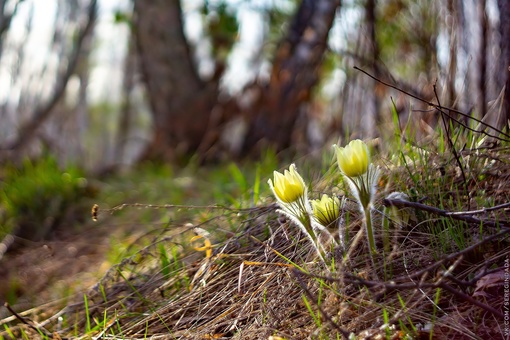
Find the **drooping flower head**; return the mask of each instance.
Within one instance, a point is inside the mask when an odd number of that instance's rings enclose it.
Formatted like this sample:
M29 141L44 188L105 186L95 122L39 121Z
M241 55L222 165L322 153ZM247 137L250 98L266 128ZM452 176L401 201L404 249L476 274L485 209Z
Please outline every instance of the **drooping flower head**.
M326 227L330 226L337 221L339 216L340 202L337 197L330 197L324 193L320 199L312 200L311 202L313 209L314 215L318 222L322 225Z
M368 170L370 162L370 156L368 146L362 141L358 139L352 141L345 147L339 147L335 144L334 146L337 158L337 162L339 167L343 174L349 177L356 177L365 174Z
M285 170L283 174L277 171L274 171L274 183L270 178L268 182L270 186L273 190L278 199L285 203L291 203L297 201L299 198L304 196L306 188L305 183L302 177L298 173L294 164L290 164L289 170Z

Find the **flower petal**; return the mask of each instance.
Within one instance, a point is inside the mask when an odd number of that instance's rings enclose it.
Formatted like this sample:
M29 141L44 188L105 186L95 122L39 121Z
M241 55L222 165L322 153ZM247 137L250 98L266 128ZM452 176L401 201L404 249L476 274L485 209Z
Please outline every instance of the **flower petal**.
M274 170L274 192L278 199L285 203L289 203L293 202L297 200L301 197L305 195L305 185L304 181L300 175L298 174L294 164L290 165L289 170L284 170L284 175Z
M370 157L367 145L363 141L359 140L360 139L351 141L346 147L339 147L335 145L335 149L337 158L337 162L340 169L345 175L351 177L355 177L360 176L367 172L370 161Z

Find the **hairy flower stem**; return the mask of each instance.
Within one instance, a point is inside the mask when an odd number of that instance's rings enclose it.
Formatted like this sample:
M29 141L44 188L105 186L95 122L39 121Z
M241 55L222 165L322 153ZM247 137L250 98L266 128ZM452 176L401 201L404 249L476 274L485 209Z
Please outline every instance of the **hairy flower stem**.
M370 208L370 205L363 207L364 213L364 221L367 234L370 255L371 257L377 253L374 237L372 225L371 207Z
M376 263L374 257L377 253L377 249L376 249L373 231L372 224L372 211L371 206L369 203L366 207L362 207L364 215L364 219L363 220L366 230L369 248L369 252L368 252L371 262L373 271L372 274L375 280L378 280L378 276L376 272Z
M308 238L315 249L322 263L326 266L326 255L324 249L319 240L314 230L312 217L311 214L311 208L305 198L301 198L293 203L288 204L284 204L280 203L281 209L277 210L287 216Z
M371 190L369 186L369 178L367 174L367 179L365 179L361 176L354 179L346 176L346 179L349 181L351 190L355 197L358 201L359 208L364 217L364 223L367 235L370 256L373 258L373 255L377 253L374 236L372 224L372 217L371 213L372 209L372 195Z

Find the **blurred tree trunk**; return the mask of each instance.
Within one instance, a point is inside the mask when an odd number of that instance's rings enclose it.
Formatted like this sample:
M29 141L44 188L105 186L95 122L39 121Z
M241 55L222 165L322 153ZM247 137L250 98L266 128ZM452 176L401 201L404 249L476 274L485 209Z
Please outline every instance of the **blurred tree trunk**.
M210 116L214 107L221 104L218 100L218 81L223 69L218 66L215 74L210 81L202 81L197 73L183 29L182 14L180 1L153 0L149 1L135 0L134 5L136 39L142 72L148 93L153 116L154 128L154 137L142 159L162 159L177 160L183 156L198 152L205 152L202 142L209 145L211 138L206 136L216 135L207 129L216 129L219 124L216 117ZM254 105L245 112L249 127L241 149L245 153L257 152L261 143L273 145L278 151L290 146L298 115L303 105L310 100L312 90L319 80L319 71L327 45L327 39L339 2L338 0L302 0L287 33L278 46L273 59L272 70L269 83L259 89L259 95ZM231 116L237 112L223 112L223 116ZM239 111L236 106L228 108Z
M243 148L244 152L257 151L264 145L269 144L280 150L287 148L291 145L293 133L295 129L298 116L304 104L310 101L313 88L318 82L320 69L327 46L328 35L336 13L336 9L341 5L339 0L302 0L285 36L278 46L274 56L270 81L261 91L258 102L249 113L249 127Z
M503 68L501 72L504 76L504 83L505 87L504 92L502 109L503 111L501 117L503 118L500 126L508 126L510 118L510 2L507 0L498 0L498 7L500 15L500 25L501 57L503 61Z
M376 124L380 117L379 110L379 97L376 90L382 86L371 79L367 79L367 87L364 95L370 96L369 100L366 104L368 109L364 113L361 126L364 134L363 138L371 138L375 137L377 128ZM376 78L381 79L381 72L378 64L380 58L379 47L376 36L376 0L367 0L365 7L365 12L368 35L368 59L371 63L373 74Z
M203 137L206 132L211 111L216 102L218 94L218 82L216 78L208 82L202 81L197 73L183 29L182 12L179 0L134 0L134 6L136 39L142 73L146 87L153 117L153 139L141 159L161 159L174 160L193 153L197 150Z
M64 95L69 80L75 73L86 40L93 32L93 28L95 24L97 16L97 0L91 0L88 9L86 21L76 34L76 38L73 44L73 49L70 54L62 57L66 59L66 67L61 69L58 73L55 85L49 98L46 102L39 104L33 111L30 120L21 124L18 130L16 139L9 143L0 156L0 160L9 159L15 159L24 154L23 149L28 146L31 141L37 137L37 131L51 116L54 112L57 105Z
M14 7L10 13L6 12L6 8L7 2L6 0L0 0L0 57L2 56L3 52L4 37L5 37L7 31L9 30L12 18L13 18L17 11L19 5L21 1L18 1L14 6Z
M135 79L137 60L136 48L133 31L129 33L127 53L123 68L122 99L122 104L120 110L120 115L119 119L115 155L116 159L115 160L117 164L121 164L124 162L128 137L133 118L133 111L131 95L132 95L135 84Z
M487 59L488 33L488 22L486 10L486 0L481 0L478 4L478 10L480 30L480 46L478 60L478 73L479 71L478 88L479 98L478 105L479 117L484 117L487 111L487 89L486 85L487 63L488 63Z
M79 85L76 104L74 110L74 114L65 113L64 123L67 128L62 129L61 136L59 140L62 149L65 155L65 159L70 161L75 164L85 157L85 152L83 143L84 137L88 124L88 112L89 104L88 91L90 81L91 56L93 45L93 40L94 36L92 31L84 37L77 60L75 75L78 79ZM72 9L73 20L77 20L79 16L79 6L77 3Z
M458 25L458 11L459 13L458 5L456 0L447 0L447 9L450 20L447 23L446 31L448 35L449 47L449 59L447 71L448 71L446 80L447 84L447 96L445 104L450 107L455 108L457 107L457 98L455 88L455 83L457 74L458 40L459 42L458 35L460 35L461 31L460 25Z

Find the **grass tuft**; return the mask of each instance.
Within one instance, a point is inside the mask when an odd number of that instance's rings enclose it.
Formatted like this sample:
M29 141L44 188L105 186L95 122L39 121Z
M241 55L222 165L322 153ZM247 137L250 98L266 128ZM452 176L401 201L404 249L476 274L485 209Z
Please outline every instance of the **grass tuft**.
M329 148L309 166L300 165L312 180L309 192L317 199L324 193L346 197L337 226L329 232L343 240L340 246L328 252L323 267L311 243L292 223L276 213L267 187L262 185L276 167L274 154L256 166L230 163L226 169L209 169L208 178L200 168L191 177L168 169L150 168L127 184L119 180L115 187L105 189L109 196L104 203L116 208L101 208L99 219L107 228L126 220L125 238L111 239L115 249L107 257L110 268L83 294L70 297L68 303L57 301L2 319L0 336L7 338L44 338L54 333L63 338L74 339L101 337L105 339L190 338L277 339L316 338L320 339L361 338L497 338L501 334L505 262L510 254L508 205L510 194L506 188L510 180L510 148L507 140L496 141L493 147L485 147L486 136L449 122L448 129L437 128L425 142L418 141L409 126L395 128L399 133L386 144L378 144L379 157L376 161L382 171L373 213L374 236L378 251L371 262L362 226L363 217L335 170ZM127 198L117 193L120 186L135 187ZM169 197L158 197L153 186L157 187ZM141 202L140 198L152 202L172 202L164 205ZM397 199L389 199L390 193L403 193ZM400 125L396 111L392 121ZM196 205L185 205L187 198Z

